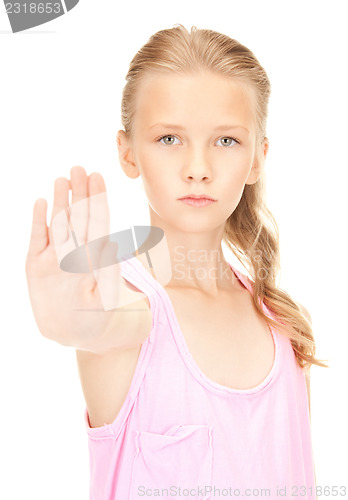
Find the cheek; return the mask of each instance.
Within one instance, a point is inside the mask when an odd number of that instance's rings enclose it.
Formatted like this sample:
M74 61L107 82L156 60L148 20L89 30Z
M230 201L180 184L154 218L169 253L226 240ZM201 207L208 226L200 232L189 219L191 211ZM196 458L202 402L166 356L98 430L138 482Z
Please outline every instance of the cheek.
M235 165L229 166L225 169L223 174L219 180L218 183L221 188L217 190L221 192L221 199L223 199L227 207L233 211L238 204L242 196L247 178L251 167L247 163L243 168L240 164L238 167Z
M147 169L142 170L141 176L145 192L149 202L150 202L151 206L160 205L168 201L168 195L172 184L169 179L168 175L163 175L163 168L154 168L152 164L152 167Z
M238 204L242 196L245 184L242 182L236 183L238 182L233 182L235 183L226 184L224 185L221 198L228 207L230 209L234 210L234 209Z
M227 162L219 172L219 176L221 176L221 185L227 189L237 191L241 188L243 188L248 177L251 167L251 158L249 156L245 158L241 158L236 161Z
M161 167L152 163L152 164L148 163L142 170L141 173L144 183L148 184L149 186L153 186L155 187L160 184L163 183L163 168L159 168Z

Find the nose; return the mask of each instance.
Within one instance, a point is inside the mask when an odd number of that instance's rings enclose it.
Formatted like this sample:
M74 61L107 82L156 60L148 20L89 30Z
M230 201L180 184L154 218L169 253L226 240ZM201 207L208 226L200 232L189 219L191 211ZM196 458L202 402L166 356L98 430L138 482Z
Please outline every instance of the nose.
M211 166L207 156L202 149L200 149L193 152L186 157L184 166L183 170L184 178L199 181L203 180L207 181L211 179L212 174L211 170Z

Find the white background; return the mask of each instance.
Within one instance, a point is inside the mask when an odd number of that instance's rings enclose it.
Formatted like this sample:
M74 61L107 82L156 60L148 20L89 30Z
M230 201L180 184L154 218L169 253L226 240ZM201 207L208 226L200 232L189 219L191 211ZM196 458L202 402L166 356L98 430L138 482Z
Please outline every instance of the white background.
M0 82L1 228L2 291L0 364L1 396L1 470L0 497L4 499L67 500L88 499L89 471L87 437L83 420L84 402L73 349L45 339L38 332L30 306L25 275L25 260L28 247L34 201L41 197L47 198L49 218L52 208L54 179L60 176L69 177L71 166L82 165L88 173L99 170L105 178L112 215L112 230L149 223L146 199L139 180L127 179L119 164L115 135L120 128L120 104L124 78L133 55L156 30L173 27L175 23L213 29L229 35L250 48L267 71L272 87L268 125L270 148L266 163L268 206L275 216L280 229L282 275L280 286L308 308L312 316L318 357L329 361L330 369L313 366L311 372L312 439L318 486L347 486L347 337L346 198L348 161L347 148L347 11L345 2L297 1L286 2L221 0L217 2L186 1L162 2L152 0L127 2L80 0L79 4L67 15L22 33L12 34L3 7L0 16L1 78Z

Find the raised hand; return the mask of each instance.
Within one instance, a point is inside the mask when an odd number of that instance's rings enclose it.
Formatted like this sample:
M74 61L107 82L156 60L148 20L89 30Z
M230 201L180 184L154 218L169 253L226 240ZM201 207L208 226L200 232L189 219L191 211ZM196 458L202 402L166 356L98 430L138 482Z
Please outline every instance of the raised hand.
M103 178L99 173L92 173L89 177L81 166L71 168L71 179L57 178L54 184L54 200L50 226L46 225L47 201L41 198L36 200L33 212L32 229L26 263L26 272L30 299L34 315L40 331L44 336L65 344L88 349L108 327L114 310L119 303L121 278L119 264L105 266L106 261L116 261L117 244L109 241L110 218L105 185ZM77 262L71 262L70 272L61 270L60 263L64 257L79 246L79 251ZM89 263L89 272L71 272L82 263ZM95 241L92 256L89 252L86 243ZM70 188L72 192L71 206L69 204L69 192Z

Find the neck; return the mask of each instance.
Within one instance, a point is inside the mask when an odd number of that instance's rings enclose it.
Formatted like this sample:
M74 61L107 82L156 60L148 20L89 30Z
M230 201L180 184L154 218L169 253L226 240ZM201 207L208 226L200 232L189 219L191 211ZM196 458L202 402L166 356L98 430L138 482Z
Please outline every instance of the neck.
M233 279L237 280L224 256L221 245L222 239L223 227L219 227L209 232L186 232L173 228L166 227L162 220L151 221L151 226L158 227L164 231L164 236L160 242L149 250L148 255L142 254L138 256L144 265L153 272L155 278L165 287L189 288L201 291L214 297L222 290L231 289ZM147 239L151 240L151 236Z

